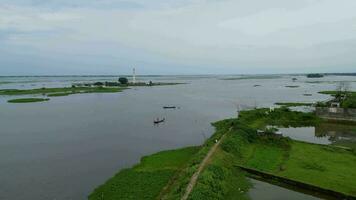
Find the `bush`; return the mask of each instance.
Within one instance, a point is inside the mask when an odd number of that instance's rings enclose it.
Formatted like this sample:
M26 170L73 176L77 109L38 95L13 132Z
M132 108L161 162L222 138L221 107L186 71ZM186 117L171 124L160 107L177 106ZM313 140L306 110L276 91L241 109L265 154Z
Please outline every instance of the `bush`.
M342 107L345 108L356 108L356 98L348 98L342 103Z
M92 85L97 86L103 86L105 84L101 82L96 82Z
M127 84L128 83L128 79L125 77L121 77L117 80L122 84Z

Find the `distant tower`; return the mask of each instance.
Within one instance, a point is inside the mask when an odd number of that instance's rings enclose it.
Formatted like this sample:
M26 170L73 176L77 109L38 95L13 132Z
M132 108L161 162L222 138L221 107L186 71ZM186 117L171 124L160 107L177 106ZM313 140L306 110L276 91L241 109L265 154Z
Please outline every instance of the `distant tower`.
M136 82L136 75L135 68L133 68L133 76L132 81L133 79L133 84L137 83Z

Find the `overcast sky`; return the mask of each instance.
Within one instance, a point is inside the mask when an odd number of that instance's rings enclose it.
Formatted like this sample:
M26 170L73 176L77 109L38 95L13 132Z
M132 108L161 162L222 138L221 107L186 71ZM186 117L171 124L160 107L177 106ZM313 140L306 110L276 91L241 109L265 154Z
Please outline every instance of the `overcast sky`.
M131 73L132 66L136 67L138 74L205 74L216 73L220 74L263 73L328 72L356 72L356 0L186 0L0 0L0 75L39 75L82 74L124 74Z

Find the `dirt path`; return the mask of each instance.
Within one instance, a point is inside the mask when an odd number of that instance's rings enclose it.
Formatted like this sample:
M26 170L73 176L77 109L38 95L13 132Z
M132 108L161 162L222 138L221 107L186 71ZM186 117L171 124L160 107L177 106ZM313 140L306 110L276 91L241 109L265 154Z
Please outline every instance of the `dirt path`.
M216 150L220 144L221 142L224 138L226 134L224 134L220 139L219 141L215 143L211 149L210 149L208 153L200 164L199 168L198 169L193 175L186 189L185 193L181 199L182 200L187 200L194 187L201 172L205 167L208 163L209 160Z

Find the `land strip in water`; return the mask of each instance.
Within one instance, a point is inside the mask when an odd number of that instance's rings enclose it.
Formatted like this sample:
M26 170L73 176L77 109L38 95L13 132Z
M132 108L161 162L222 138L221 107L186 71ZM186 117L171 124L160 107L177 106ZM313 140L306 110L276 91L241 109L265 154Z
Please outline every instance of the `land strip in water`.
M33 95L37 94L50 95L60 94L64 95L64 94L68 95L82 93L111 93L120 92L124 89L126 89L123 87L65 87L61 88L45 88L27 89L23 90L17 89L4 89L0 90L0 95L13 95L11 96L18 95Z
M34 95L40 95L50 97L58 97L67 96L75 94L98 93L117 93L129 88L128 86L132 87L141 86L164 86L171 85L186 84L184 83L163 83L159 82L151 83L139 82L134 84L132 83L125 84L121 84L117 82L97 82L95 83L90 83L86 84L86 83L74 85L71 87L52 88L48 88L42 87L44 88L26 89L0 89L0 95L9 96ZM48 101L50 98L20 98L8 100L9 103L27 103L43 101Z
M277 105L290 107L303 106L309 106L313 105L312 103L308 103L296 102L278 102L274 104Z
M47 98L20 98L18 99L12 99L7 101L10 103L29 103L40 102L49 101L49 99Z

